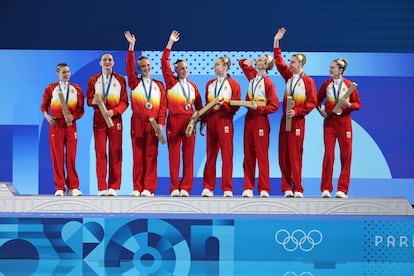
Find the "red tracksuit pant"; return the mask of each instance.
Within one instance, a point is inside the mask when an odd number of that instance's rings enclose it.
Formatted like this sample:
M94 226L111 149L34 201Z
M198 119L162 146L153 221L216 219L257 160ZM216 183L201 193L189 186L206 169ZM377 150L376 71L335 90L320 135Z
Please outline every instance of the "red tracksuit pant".
M286 118L284 114L281 120L279 136L279 165L281 170L282 180L282 191L290 190L303 193L304 190L302 184L302 161L305 126L305 118L292 118L292 127L290 132L286 132Z
M108 128L106 125L94 126L93 130L94 134L96 158L96 172L98 183L98 190L101 191L110 188L117 190L120 189L122 165L122 120L121 116L116 116L111 118L114 123L114 127ZM108 185L106 180L108 167L108 159L109 161L109 170ZM109 160L107 154L107 140L109 140Z
M185 132L188 123L192 115L179 115L169 114L167 121L167 134L169 157L169 163L171 183L170 192L176 189L185 190L190 193L192 188L194 177L194 158L195 136L194 132L190 137L186 137ZM180 160L180 150L182 146L183 164L183 172L181 182L179 178Z
M214 114L207 119L207 157L204 170L203 183L204 187L212 191L214 190L216 179L216 163L219 150L221 150L222 164L222 187L223 191L232 191L233 154L233 138L234 134L233 121L233 116L222 116Z
M321 191L326 190L332 192L333 188L332 182L334 159L335 159L334 155L336 139L338 139L340 151L341 170L338 182L338 191L342 191L347 195L350 182L350 174L352 151L352 122L350 114L343 116L333 116L329 117L324 120L324 140L325 150L322 170Z
M255 114L248 112L245 119L244 140L244 160L243 164L244 172L244 190L254 188L255 181L256 161L257 160L259 172L258 185L258 191L265 191L270 192L270 183L269 160L268 154L269 146L270 123L268 117L266 116Z
M72 189L76 188L79 189L79 180L76 168L77 135L76 122L71 125L73 126L63 127L55 125L50 125L49 132L49 136L51 156L54 174L54 181L56 186L56 190L61 190L66 191L65 183L68 189ZM65 161L66 163L66 169L67 175L65 178ZM65 153L65 148L66 150L66 156Z
M141 192L146 189L152 193L155 193L157 185L157 168L158 146L158 138L149 121L133 117L131 120L131 134L133 153L133 182L134 190Z

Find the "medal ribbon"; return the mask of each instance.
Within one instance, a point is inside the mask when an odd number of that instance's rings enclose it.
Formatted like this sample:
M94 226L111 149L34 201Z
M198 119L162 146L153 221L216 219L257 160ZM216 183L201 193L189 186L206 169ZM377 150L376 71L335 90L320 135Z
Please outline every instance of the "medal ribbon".
M333 80L332 82L333 92L336 104L337 103L339 102L339 97L343 81L342 82L342 78L339 84L338 91L335 90L335 85Z
M264 78L266 75L266 74L262 76L258 81L254 87L254 81L256 78L252 80L251 85L252 83L251 87L252 85L252 101L253 101L255 97L255 93L258 85Z
M189 104L190 102L190 86L187 80L187 83L188 93L186 93L185 89L182 83L181 82L180 80L179 83L181 87L183 94L186 99L186 103Z
M290 94L289 92L290 96L294 97L293 96L295 88L300 80L301 80L304 74L303 71L299 76L292 89L293 77L290 83Z
M70 86L69 82L68 82L67 86L68 84L67 88L65 102L66 100L66 105L68 102L69 94ZM63 89L62 89L59 81L59 87L60 91L64 92L63 91Z
M103 97L104 95L104 99L105 103L108 96L111 83L113 75L111 72L111 76L110 76L106 90L105 89L104 78L104 74L102 74L102 92L104 93Z
M145 80L144 82L143 78L141 78L144 90L144 91L146 98L147 103L151 103L150 102L152 91L152 81L150 78L150 84L149 91L147 91L147 89L145 85Z
M224 84L224 83L227 79L227 75L223 80L220 86L218 92L217 89L218 78L215 84L214 92L214 96L216 99L218 95L219 97L222 88Z

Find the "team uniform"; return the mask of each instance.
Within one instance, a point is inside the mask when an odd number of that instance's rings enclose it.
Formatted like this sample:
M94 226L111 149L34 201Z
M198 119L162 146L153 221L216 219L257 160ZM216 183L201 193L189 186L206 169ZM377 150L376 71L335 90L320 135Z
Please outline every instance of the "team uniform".
M274 58L278 70L286 82L286 89L284 94L283 107L283 114L280 125L279 140L279 161L282 177L282 192L290 190L297 192L303 193L302 178L302 164L303 146L305 131L305 116L311 112L316 105L316 86L314 80L310 77L303 73L299 75L291 72L288 65L284 62L280 48L274 48ZM291 118L292 127L290 132L286 131L286 112L287 96L292 96L294 101L294 106L295 116Z
M98 190L103 191L109 188L116 190L120 189L121 182L122 160L122 114L128 106L128 99L125 78L121 75L114 72L106 78L101 72L89 78L87 92L87 102L88 106L93 106L94 111L93 122L93 128L95 144L96 160L96 172L98 183ZM100 94L107 109L113 111L112 121L114 122L114 126L110 128L107 127L103 116L97 105L91 105L95 94ZM109 171L108 184L106 179L108 167L107 162L107 141L109 138Z
M253 190L255 182L256 160L257 160L259 169L258 188L258 192L265 191L270 194L270 176L268 150L269 148L270 123L267 115L277 111L279 102L277 97L275 85L267 75L261 76L257 76L257 72L255 68L244 64L245 59L240 59L239 64L243 71L249 81L248 91L246 97L246 101L265 101L267 106L257 106L257 110L249 109L245 117L244 140L244 160L243 164L244 172L244 190Z
M202 100L197 85L188 79L180 80L173 75L169 58L171 50L165 47L161 61L162 72L166 84L167 92L167 98L169 114L167 121L167 134L169 157L169 161L171 184L170 192L176 190L184 190L190 193L193 184L194 174L194 158L195 136L194 132L190 137L185 136L185 131L192 114L194 111L193 104L196 110L202 109ZM183 162L183 173L181 182L179 178L180 158L180 148L182 144Z
M79 180L76 168L77 134L76 120L80 119L84 113L84 97L81 88L77 84L63 83L62 81L48 85L44 92L41 107L41 112L49 112L51 116L55 118L57 124L49 126L49 139L56 191L61 190L66 191L65 183L69 190L74 189L79 189ZM67 127L62 111L62 106L58 94L61 90L66 101L69 110L73 117L72 125ZM66 156L65 154L66 147Z
M145 78L138 78L135 69L136 64L134 51L129 50L127 54L127 67L128 85L131 90L131 104L133 113L131 119L131 134L133 153L133 181L134 191L139 191L140 193L144 190L148 190L152 194L155 192L157 184L157 167L158 145L158 138L149 121L151 117L155 119L159 125L165 126L166 110L167 106L165 89L161 81Z
M334 155L336 139L338 139L340 149L341 171L338 182L338 190L347 195L350 182L350 174L352 151L352 124L351 111L359 110L361 103L357 89L353 90L349 98L351 104L351 108L342 107L342 112L339 116L332 111L339 100L345 93L352 84L350 80L343 78L336 80L331 78L325 81L320 88L317 97L317 105L320 106L325 99L325 112L329 115L324 120L324 140L325 150L322 169L321 191L327 190L332 193L333 188L332 179L333 173Z
M240 100L240 84L229 75L224 78L218 78L210 80L206 85L206 103L214 102L217 96L223 96L224 100L221 106L218 105L208 112L205 119L207 127L207 157L204 172L203 182L204 188L213 191L215 186L216 178L216 163L219 150L221 150L222 164L222 187L223 191L232 191L233 154L233 138L234 134L233 117L236 112L239 108L238 106L230 106L230 100Z

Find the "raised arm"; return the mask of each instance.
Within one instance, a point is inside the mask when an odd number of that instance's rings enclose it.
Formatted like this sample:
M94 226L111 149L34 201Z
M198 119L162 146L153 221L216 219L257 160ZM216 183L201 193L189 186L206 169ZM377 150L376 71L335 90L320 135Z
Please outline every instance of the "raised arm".
M179 41L180 37L180 33L178 31L174 30L173 30L170 35L169 39L167 43L166 48L171 50L174 43L178 41Z
M273 48L275 64L278 71L282 76L287 83L288 79L292 77L292 72L291 72L289 67L285 62L283 59L279 41L283 38L285 33L286 33L286 29L284 27L280 28L279 28L277 33L275 34L274 39L274 48Z
M253 66L253 61L245 58L243 58L239 60L239 65L245 75L249 81L254 78L257 74L257 72L255 68Z
M178 41L180 37L180 35L177 30L173 30L170 35L169 39L165 48L163 54L161 58L161 67L164 80L165 81L167 90L171 88L174 84L174 76L173 72L171 68L170 59L170 55L171 49L174 43Z
M136 41L135 35L130 33L130 31L125 31L124 34L126 39L129 43L129 46L126 61L126 71L128 79L128 85L131 89L135 89L138 84L137 74L135 71L136 62L134 53L134 49Z
M283 38L286 31L287 30L283 27L282 27L280 28L279 28L277 33L275 34L274 39L274 46L272 47L276 48L280 48L280 46L279 41Z
M135 46L136 40L135 35L130 33L130 31L125 31L124 34L126 39L129 43L129 47L128 50L132 50L133 51Z

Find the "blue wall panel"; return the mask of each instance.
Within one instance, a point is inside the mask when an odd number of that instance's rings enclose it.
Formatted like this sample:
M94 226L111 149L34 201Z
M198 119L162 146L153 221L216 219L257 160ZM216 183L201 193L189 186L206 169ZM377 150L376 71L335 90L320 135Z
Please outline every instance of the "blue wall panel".
M414 271L413 237L414 223L412 216L305 216L298 215L250 216L229 219L218 216L207 218L201 216L190 218L169 215L159 219L142 216L95 216L86 214L54 217L46 214L36 215L14 218L0 217L0 272L6 274L22 270L26 273L45 273L49 274L84 273L135 275L139 273L157 275L229 275L375 275L412 275ZM13 263L23 263L27 264L19 268L8 264Z
M12 163L13 157L13 153L11 149L13 148L13 126L5 125L0 126L1 139L0 148L0 157L1 163L0 161L1 166L0 173L0 181L7 182L12 182L13 178L13 172L12 168L13 162Z

